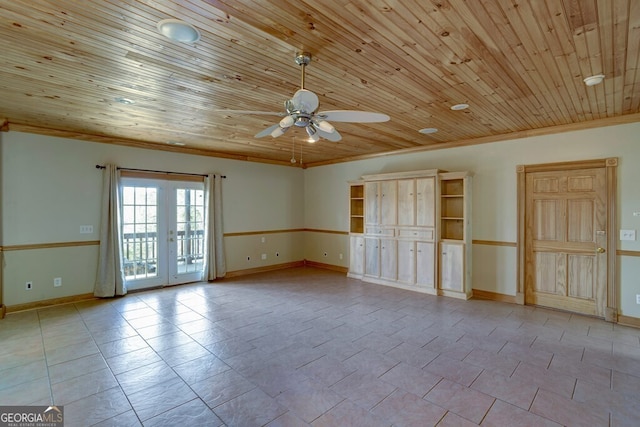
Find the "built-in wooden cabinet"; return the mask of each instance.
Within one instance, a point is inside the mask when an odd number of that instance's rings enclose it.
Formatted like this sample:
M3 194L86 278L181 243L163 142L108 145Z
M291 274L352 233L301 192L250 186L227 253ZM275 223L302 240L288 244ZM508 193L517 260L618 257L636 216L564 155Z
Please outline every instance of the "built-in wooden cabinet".
M364 186L365 190L365 201L366 205L365 212L365 225L395 225L397 221L397 185L395 181L376 181L372 182L365 182Z
M445 291L464 292L464 280L463 276L464 264L464 255L463 253L464 245L460 243L456 243L440 242L440 289Z
M439 265L439 286L442 294L452 296L463 296L468 299L472 294L471 279L471 176L467 172L440 173L440 242Z
M360 181L349 182L349 223L350 241L349 264L349 277L358 278L362 278L365 266L365 260L364 239L363 235L365 227L365 196L364 183Z
M355 234L350 236L350 250L349 269L350 277L361 278L364 273L364 237L359 234Z
M372 278L376 278L380 276L380 238L365 237L364 239L365 243L364 247L365 251L365 262L364 275Z
M393 281L397 280L397 241L394 239L387 238L383 239L380 239L380 278L384 280Z
M436 183L436 177L429 177L425 178L420 178L416 179L416 225L423 227L435 227L436 205L436 201L435 199L436 191L435 187Z
M415 225L416 212L415 203L415 193L416 179L401 179L397 181L397 224L400 226L411 226Z
M421 289L436 289L436 271L435 242L426 242L418 241L416 244L416 278L415 282L417 287Z
M436 169L388 174L366 175L359 181L350 183L350 194L351 248L349 276L372 282L437 294L466 298L471 297L470 262L468 250L470 246L470 174L463 172L441 172Z
M350 207L349 211L350 223L350 233L364 233L364 185L360 182L354 182L349 185L350 197Z

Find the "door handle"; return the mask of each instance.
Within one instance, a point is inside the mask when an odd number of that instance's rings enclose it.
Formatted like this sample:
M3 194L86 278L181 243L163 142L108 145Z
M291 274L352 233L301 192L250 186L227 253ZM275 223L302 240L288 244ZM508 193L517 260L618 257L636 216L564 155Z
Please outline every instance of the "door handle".
M604 248L600 247L599 246L596 250L596 252L602 254L600 253L604 253L607 251Z

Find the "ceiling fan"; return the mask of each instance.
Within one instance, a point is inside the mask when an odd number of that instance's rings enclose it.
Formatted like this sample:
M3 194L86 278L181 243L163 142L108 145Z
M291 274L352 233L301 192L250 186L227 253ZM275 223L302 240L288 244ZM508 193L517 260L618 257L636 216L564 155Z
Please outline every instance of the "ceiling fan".
M304 128L308 135L307 142L317 142L321 137L333 142L340 141L342 137L329 121L336 122L368 123L385 122L391 119L385 114L372 112L348 110L317 111L319 104L318 96L305 88L305 67L310 63L311 57L310 53L303 52L296 54L295 61L302 68L301 77L301 88L295 93L291 99L284 102L285 112L271 112L236 110L224 110L225 112L249 114L274 115L284 117L280 122L271 126L256 134L256 139L270 135L275 138L280 136L293 127Z

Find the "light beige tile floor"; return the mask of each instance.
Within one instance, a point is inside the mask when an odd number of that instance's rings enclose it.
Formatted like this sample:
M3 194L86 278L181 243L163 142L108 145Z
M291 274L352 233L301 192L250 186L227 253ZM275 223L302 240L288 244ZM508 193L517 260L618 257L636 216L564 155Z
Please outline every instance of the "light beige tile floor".
M591 318L538 308L478 300L462 301L360 282L331 271L301 268L234 278L211 284L194 284L130 294L122 298L73 304L7 315L0 323L0 404L56 404L65 406L66 426L306 426L539 426L638 426L640 421L640 331Z

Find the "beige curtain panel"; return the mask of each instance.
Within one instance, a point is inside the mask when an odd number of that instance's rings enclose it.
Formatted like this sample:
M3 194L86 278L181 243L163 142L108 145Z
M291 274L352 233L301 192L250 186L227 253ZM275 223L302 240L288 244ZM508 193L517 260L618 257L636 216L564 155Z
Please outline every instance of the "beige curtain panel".
M211 281L226 276L226 266L224 244L222 206L222 175L208 174L205 180L205 224L206 228L205 233L207 237L207 250L204 271L204 280Z
M119 215L119 170L114 164L106 164L103 172L102 209L100 228L100 240L98 268L94 292L95 297L112 297L126 294L126 286L122 266L120 233L119 226L120 222Z

